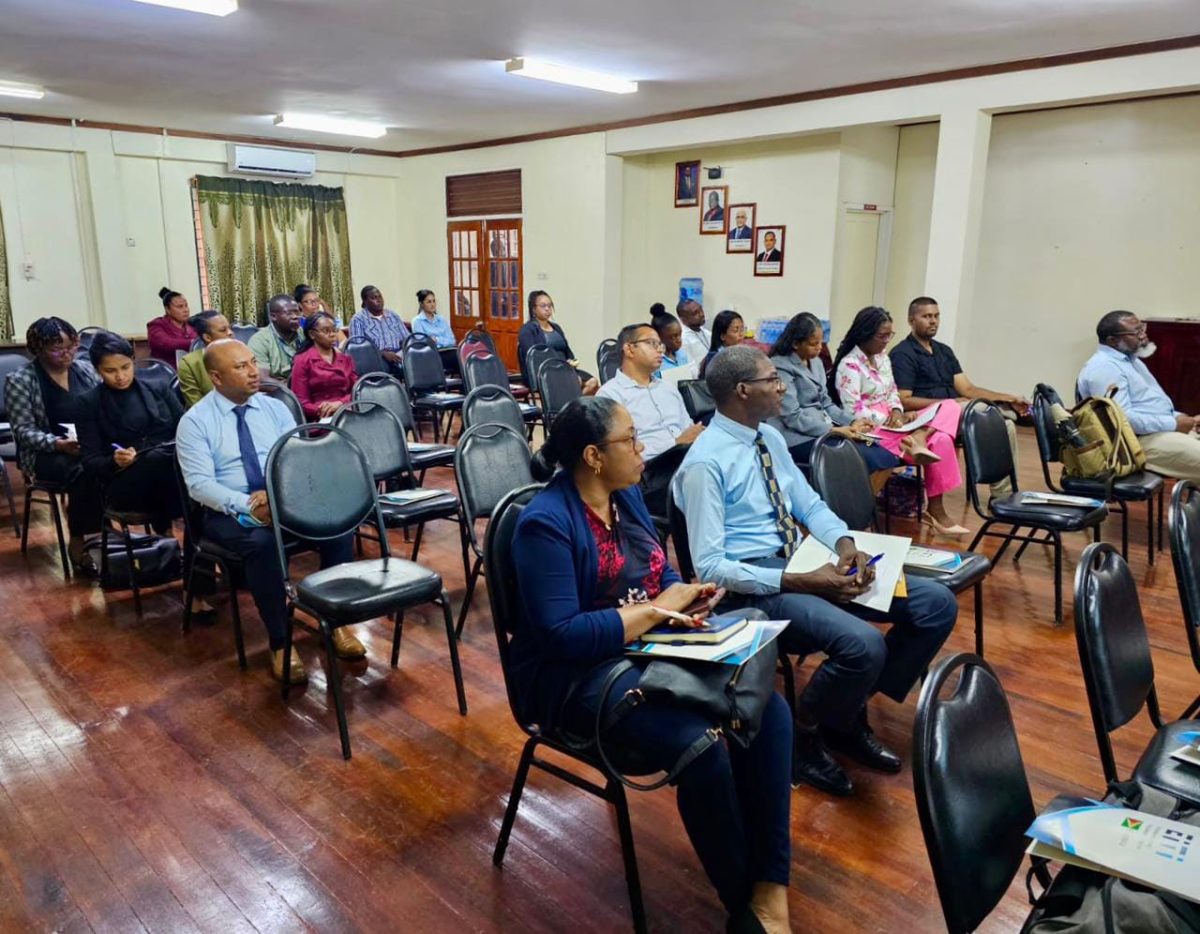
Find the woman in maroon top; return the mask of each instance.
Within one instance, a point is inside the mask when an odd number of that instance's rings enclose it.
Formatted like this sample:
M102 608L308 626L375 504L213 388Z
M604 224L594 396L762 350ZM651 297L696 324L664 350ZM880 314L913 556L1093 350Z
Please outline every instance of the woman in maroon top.
M148 323L147 331L151 357L162 361L175 368L177 351L189 352L198 335L188 323L190 312L187 300L182 294L165 287L158 291L164 308L164 314Z
M300 402L306 417L311 421L331 416L339 406L350 401L352 388L357 378L353 362L349 356L336 350L336 346L341 335L332 316L325 312L319 312L306 320L305 331L310 346L295 357L291 377L291 387Z

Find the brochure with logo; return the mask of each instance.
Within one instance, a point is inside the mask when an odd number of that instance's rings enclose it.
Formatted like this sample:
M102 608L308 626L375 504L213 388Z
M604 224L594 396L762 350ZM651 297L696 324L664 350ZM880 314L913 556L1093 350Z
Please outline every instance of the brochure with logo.
M717 644L696 644L686 645L663 643L632 642L626 646L626 655L647 655L659 657L701 661L710 661L733 665L740 665L777 637L790 624L787 620L773 621L750 620L729 639Z
M905 566L949 572L955 570L962 564L962 559L957 552L947 550L913 545L909 548L905 560Z

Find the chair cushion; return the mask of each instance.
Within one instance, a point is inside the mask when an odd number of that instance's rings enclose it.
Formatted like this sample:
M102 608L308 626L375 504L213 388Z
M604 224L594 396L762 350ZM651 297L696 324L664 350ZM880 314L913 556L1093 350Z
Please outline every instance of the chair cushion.
M456 515L459 508L459 498L452 493L443 491L436 496L401 505L381 501L380 506L387 528L394 528L440 518L448 518Z
M412 401L413 406L422 408L451 409L461 408L465 398L458 394L442 392L434 392L416 397Z
M949 573L930 568L921 568L905 566L904 573L909 575L937 580L956 594L968 589L988 576L992 568L992 563L987 556L975 552L962 551L958 552L962 560L962 564Z
M1200 769L1172 758L1170 754L1185 743L1179 737L1181 733L1197 731L1200 727L1196 720L1179 720L1165 725L1162 729L1158 730L1139 760L1133 774L1134 779L1185 800L1200 808Z
M1076 531L1091 527L1107 517L1107 507L1103 505L1096 507L1079 507L1051 504L1027 503L1023 501L1024 494L1018 493L994 498L988 502L993 515L1002 520L1019 524L1053 529L1059 531Z
M1159 475L1145 471L1141 471L1116 480L1113 485L1112 492L1114 500L1143 500L1151 498L1163 486L1163 478ZM1063 490L1069 494L1103 498L1107 488L1104 482L1092 479L1073 478L1062 476L1061 483Z
M428 449L419 451L410 449L410 459L412 466L415 470L423 470L434 467L447 466L452 466L454 461L454 447L450 445L431 445Z
M367 620L413 605L432 601L440 596L443 582L438 574L414 562L392 557L356 561L321 570L307 576L296 585L297 604L320 615L325 620L341 624Z

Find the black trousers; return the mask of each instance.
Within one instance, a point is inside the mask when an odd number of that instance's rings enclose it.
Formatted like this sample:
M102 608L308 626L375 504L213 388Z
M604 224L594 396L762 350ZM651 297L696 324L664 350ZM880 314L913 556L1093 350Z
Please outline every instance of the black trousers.
M34 467L35 477L41 480L62 484L66 487L68 496L67 515L67 525L72 538L100 531L102 511L100 486L95 476L85 470L79 458L60 453L42 452L37 454Z
M173 452L165 450L153 450L140 455L129 467L118 471L111 477L105 489L105 497L109 505L116 510L142 512L150 515L155 532L165 534L169 529L171 521L182 516L182 506L178 485L174 476Z

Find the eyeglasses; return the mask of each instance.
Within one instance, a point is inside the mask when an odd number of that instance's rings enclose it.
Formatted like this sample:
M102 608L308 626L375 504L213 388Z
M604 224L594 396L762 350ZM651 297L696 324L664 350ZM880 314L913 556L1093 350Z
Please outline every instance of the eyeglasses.
M58 346L45 348L45 352L49 355L54 356L69 356L75 354L79 345L77 341L63 344Z
M609 439L598 443L594 446L600 448L615 444L628 444L631 450L635 450L638 442L638 434L635 427L628 437L613 439Z
M768 382L776 384L778 386L783 386L784 382L777 372L776 374L764 377L744 380L740 381L742 383L749 383Z
M1126 330L1115 332L1113 336L1145 336L1147 332L1146 326L1142 326L1135 330Z
M666 348L662 340L656 339L645 338L629 342L632 344L648 344L654 351L662 351Z

